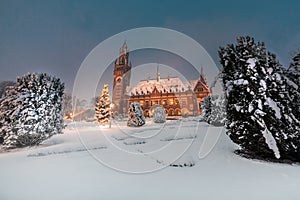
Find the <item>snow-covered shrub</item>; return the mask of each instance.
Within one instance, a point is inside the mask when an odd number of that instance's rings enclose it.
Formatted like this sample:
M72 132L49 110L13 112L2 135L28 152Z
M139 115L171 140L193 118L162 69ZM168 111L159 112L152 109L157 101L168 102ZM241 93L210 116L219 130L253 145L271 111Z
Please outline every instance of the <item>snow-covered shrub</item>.
M218 95L209 95L211 96L207 96L204 100L202 116L203 120L210 124L214 125L215 126L224 126L226 119L225 100L224 96Z
M202 107L202 115L201 113L202 120L208 123L209 123L209 117L211 114L211 107L212 109L211 100L211 95L210 95L206 97L205 96L203 104L201 105Z
M145 119L142 108L138 102L132 102L129 107L128 111L128 115L127 126L133 127L137 127L141 126L145 124Z
M157 106L155 109L153 117L153 121L156 123L162 123L166 122L166 117L164 108L161 106Z
M36 145L55 134L62 133L62 129L64 128L62 103L63 99L64 84L61 83L60 79L49 76L43 73L44 74L29 74L17 79L16 85L8 88L0 102L0 140L4 148L12 148L30 146Z
M109 91L108 86L109 85L105 84L103 90L102 89L102 94L101 96L96 103L95 110L95 117L99 124L104 124L108 122L109 122L111 115L111 104L109 96Z
M300 159L299 130L299 122L296 118L291 109L292 103L290 93L287 89L286 76L285 70L279 63L274 54L267 52L264 43L255 43L253 38L249 37L239 37L236 45L231 44L226 47L219 50L220 61L223 66L222 79L225 91L227 119L226 123L227 133L233 141L241 146L243 150L262 157L270 157L294 159Z

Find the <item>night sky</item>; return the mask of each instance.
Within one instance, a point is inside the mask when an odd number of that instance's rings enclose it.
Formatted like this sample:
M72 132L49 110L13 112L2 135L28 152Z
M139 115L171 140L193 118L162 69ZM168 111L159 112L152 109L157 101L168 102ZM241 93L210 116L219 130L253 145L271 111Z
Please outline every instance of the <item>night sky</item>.
M0 65L1 69L0 80L15 80L16 76L29 72L46 72L59 77L65 82L67 91L71 91L77 70L88 53L99 43L113 35L129 29L148 26L170 28L181 32L191 37L203 45L218 66L218 56L217 51L219 47L234 42L236 37L240 35L250 35L261 41L265 41L267 48L277 54L282 64L287 66L290 60L290 54L300 48L300 0L280 1L273 0L229 1L180 1L176 0L168 1L163 0L155 1L128 1L115 1L53 0L49 1L31 0L0 0ZM140 58L132 55L132 64L136 65ZM145 54L138 53L136 55L145 56Z

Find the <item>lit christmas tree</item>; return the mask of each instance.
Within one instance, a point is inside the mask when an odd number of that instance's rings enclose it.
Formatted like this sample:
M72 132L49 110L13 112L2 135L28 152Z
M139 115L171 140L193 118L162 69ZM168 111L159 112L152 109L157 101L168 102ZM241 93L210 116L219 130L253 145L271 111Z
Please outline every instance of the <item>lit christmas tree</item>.
M96 111L95 117L99 124L104 124L109 122L110 121L111 113L111 104L109 96L109 92L108 85L106 84L104 84L104 88L103 88L101 97L96 101L95 111Z

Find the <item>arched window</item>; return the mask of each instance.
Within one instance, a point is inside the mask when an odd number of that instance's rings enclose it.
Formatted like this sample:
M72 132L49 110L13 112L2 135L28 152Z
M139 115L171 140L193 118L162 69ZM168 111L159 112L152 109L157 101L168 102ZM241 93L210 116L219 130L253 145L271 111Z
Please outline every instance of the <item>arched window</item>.
M168 116L174 116L174 114L175 114L173 109L169 109L168 114Z

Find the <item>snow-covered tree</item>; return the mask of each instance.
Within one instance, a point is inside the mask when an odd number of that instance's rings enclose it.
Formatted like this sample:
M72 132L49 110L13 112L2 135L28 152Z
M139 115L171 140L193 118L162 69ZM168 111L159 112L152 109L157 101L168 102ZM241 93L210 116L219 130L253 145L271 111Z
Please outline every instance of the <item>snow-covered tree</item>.
M30 146L36 145L55 134L62 133L62 129L64 128L63 117L63 108L62 110L64 86L58 78L49 76L43 73L41 74L29 74L17 79L16 85L8 88L4 96L0 102L0 112L5 113L0 116L1 125L0 132L2 139L3 148L12 148Z
M290 66L286 72L287 85L292 102L291 106L293 114L298 119L296 120L300 121L300 100L299 102L300 96L300 51L294 55L292 59Z
M263 140L262 129L257 121L261 121L262 107L262 99L261 95L262 87L259 83L260 79L262 76L262 70L260 66L264 66L266 61L260 58L257 51L261 51L261 54L265 53L265 48L263 44L255 44L253 38L247 37L241 37L236 41L238 42L236 46L232 44L220 49L219 54L221 60L220 61L223 67L222 79L225 91L225 97L227 100L227 108L226 106L227 118L226 125L227 129L227 133L234 142L240 145L243 149L254 152L257 152L263 149L270 153L271 151ZM259 141L263 141L260 146Z
M220 95L209 95L211 96L207 96L204 100L202 116L204 121L215 126L223 126L225 123L226 119L226 115L225 100L224 96Z
M110 121L111 109L111 104L109 96L109 89L107 84L104 84L104 88L103 88L101 96L98 100L95 107L95 117L99 124L104 124L109 122Z
M209 123L209 117L211 114L211 110L212 106L211 101L211 95L210 95L206 97L205 96L204 101L202 107L202 114L201 114L203 119L205 122Z
M267 75L265 80L266 86L266 99L264 103L264 112L266 113L263 118L265 122L267 129L271 132L275 139L280 153L282 157L290 159L300 159L300 152L298 149L300 146L300 142L298 138L300 134L300 126L299 122L295 116L293 112L293 108L294 102L292 95L296 90L288 86L292 82L288 80L287 75L286 69L282 66L280 64L275 55L269 52L268 54L266 68Z
M7 139L10 135L14 135L13 133L13 129L14 117L14 113L17 108L16 100L20 95L16 90L16 88L12 86L8 86L10 87L7 87L1 99L0 100L0 142L1 146L3 144L5 139Z
M133 127L137 127L141 126L145 124L145 119L142 108L138 102L132 102L129 107L128 111L128 115L127 126Z
M156 123L162 123L166 122L166 118L165 109L161 106L157 106L154 111L153 120Z
M223 68L222 76L227 102L226 111L227 109L227 119L226 126L228 130L227 133L233 141L241 146L243 150L250 152L257 155L266 157L287 158L295 157L299 148L297 140L298 134L296 121L292 114L289 106L292 102L286 89L285 75L284 70L277 60L274 54L267 52L264 43L255 43L253 38L249 37L240 37L237 41L237 45L232 44L220 49L219 54Z
M71 94L64 94L63 97L63 102L64 116L69 115L73 112L73 99Z
M83 99L74 98L76 99L74 99L75 103L75 111L76 113L79 112L83 111L88 109L88 104L87 100Z
M7 87L15 85L16 83L12 81L4 81L0 82L0 98L3 96Z

